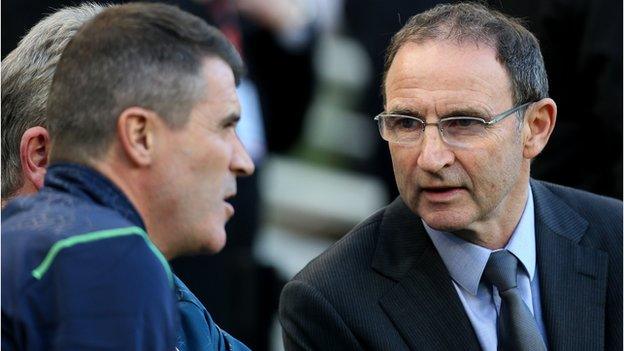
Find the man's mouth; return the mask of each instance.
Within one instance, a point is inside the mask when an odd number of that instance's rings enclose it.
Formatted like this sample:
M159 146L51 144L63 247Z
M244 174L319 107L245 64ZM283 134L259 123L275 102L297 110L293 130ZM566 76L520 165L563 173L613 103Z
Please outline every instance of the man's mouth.
M225 206L226 212L228 216L229 217L233 216L235 211L233 206L228 200L232 199L236 194L237 193L232 193L225 196L223 201Z
M434 202L443 202L452 200L456 196L466 189L462 187L444 186L437 186L435 187L425 187L421 188L421 191L427 200Z
M424 191L437 192L435 193L450 191L455 189L459 189L462 187L448 186L442 186L440 187L423 187L422 190Z
M225 201L224 202L225 208L228 218L234 215L235 211L234 207L229 202Z

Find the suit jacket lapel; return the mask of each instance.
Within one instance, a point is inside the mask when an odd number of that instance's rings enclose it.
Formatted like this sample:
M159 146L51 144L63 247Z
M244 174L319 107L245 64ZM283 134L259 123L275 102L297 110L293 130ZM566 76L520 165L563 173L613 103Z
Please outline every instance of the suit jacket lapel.
M396 199L388 208L380 226L380 235L372 265L376 271L396 281L396 285L378 301L406 342L410 349L439 350L480 350L479 343L445 266L426 233L420 219L411 212L400 199Z
M542 314L548 335L550 350L598 350L604 348L605 299L607 280L607 255L603 252L589 247L578 245L588 226L587 221L581 217L542 184L536 181L531 181L535 204L536 230L536 244L541 296Z

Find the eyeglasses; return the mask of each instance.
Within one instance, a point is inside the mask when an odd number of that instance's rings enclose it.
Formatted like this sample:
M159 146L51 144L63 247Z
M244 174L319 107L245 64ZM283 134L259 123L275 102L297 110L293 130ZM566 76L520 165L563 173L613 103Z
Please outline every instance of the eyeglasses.
M488 128L516 112L522 110L533 102L528 102L505 111L493 117L488 121L482 118L474 117L462 116L442 118L437 123L427 123L421 119L416 117L404 115L387 113L381 113L374 118L378 123L379 130L383 139L389 142L405 145L413 145L420 142L425 131L426 126L431 125L436 125L443 139L447 144L454 146L464 147L473 145L481 140L486 133Z

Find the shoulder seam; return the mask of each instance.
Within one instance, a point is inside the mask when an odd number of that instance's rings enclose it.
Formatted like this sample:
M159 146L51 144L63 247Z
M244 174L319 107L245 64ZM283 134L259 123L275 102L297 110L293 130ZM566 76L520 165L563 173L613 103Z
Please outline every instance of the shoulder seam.
M173 278L171 270L168 263L162 254L151 241L144 230L136 225L135 226L127 227L90 232L73 236L56 242L50 249L43 260L31 273L36 280L41 280L50 267L54 260L61 250L80 244L101 240L130 235L139 235L144 239L148 247L161 263L168 277L170 283L173 287Z

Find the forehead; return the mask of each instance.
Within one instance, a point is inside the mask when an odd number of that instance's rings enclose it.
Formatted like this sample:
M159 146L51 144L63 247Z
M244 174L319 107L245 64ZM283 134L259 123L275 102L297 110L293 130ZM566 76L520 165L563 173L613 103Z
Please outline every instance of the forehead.
M217 117L215 118L224 117L231 114L240 114L240 106L236 90L235 78L231 68L222 59L214 57L204 59L201 73L205 84L204 93L196 108L206 110L210 110L210 115Z
M438 109L455 105L468 105L472 107L494 109L511 104L511 83L507 72L502 65L496 58L496 51L488 45L470 43L460 44L450 41L427 41L423 43L408 42L399 49L389 69L386 80L385 88L387 108L393 108L397 106L428 105L432 108Z

